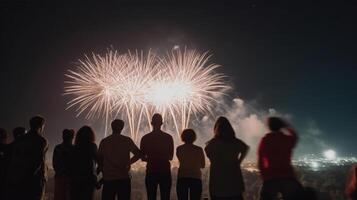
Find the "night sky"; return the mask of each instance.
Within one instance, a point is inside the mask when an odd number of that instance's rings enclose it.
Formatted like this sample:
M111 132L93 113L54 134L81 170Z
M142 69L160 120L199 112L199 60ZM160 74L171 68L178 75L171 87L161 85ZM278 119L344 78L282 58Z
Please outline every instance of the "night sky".
M122 51L140 49L146 50L152 49L158 52L169 50L175 45L185 46L203 51L208 50L214 54L213 61L222 65L220 71L228 76L234 88L230 95L234 97L238 96L259 109L274 108L280 112L291 115L294 125L301 134L314 128L318 138L341 154L356 154L357 90L357 25L357 4L340 1L316 4L308 3L263 3L259 1L243 1L237 5L232 3L191 3L183 1L170 4L156 1L151 3L97 4L33 4L28 2L8 3L0 2L1 28L1 83L0 126L9 130L19 125L27 127L29 118L37 113L47 117L46 134L52 146L60 141L62 128L71 127L78 129L81 125L95 123L82 117L76 118L74 110L64 111L69 97L62 96L66 70L73 68L75 61L92 52L101 53L112 47Z

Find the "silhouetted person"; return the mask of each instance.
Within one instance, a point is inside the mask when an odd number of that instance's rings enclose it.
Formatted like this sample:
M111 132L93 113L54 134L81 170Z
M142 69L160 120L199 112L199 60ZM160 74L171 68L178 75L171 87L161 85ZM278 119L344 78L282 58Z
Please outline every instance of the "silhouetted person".
M354 165L351 169L351 170L347 179L346 188L345 192L346 192L347 197L351 200L357 200L357 165Z
M109 136L102 140L99 146L98 155L98 163L99 167L102 172L103 176L103 183L102 200L115 200L116 198L126 200L130 200L131 192L131 181L129 173L130 171L130 165L134 163L143 156L142 155L139 149L135 144L132 139L128 137L121 134L124 127L124 121L116 119L111 124L113 134ZM131 152L134 156L130 158L130 154Z
M193 144L196 139L196 133L191 129L186 129L181 133L181 138L184 144L177 147L176 152L177 157L179 161L179 166L177 178L177 195L179 200L200 200L202 192L201 169L205 167L205 158L204 153L202 148Z
M82 126L77 132L75 139L72 167L72 176L71 195L71 199L76 200L92 200L94 197L95 188L97 183L96 168L97 146L95 143L95 134L91 127L87 126Z
M281 119L277 117L271 117L266 121L271 132L266 134L261 140L258 151L258 165L263 182L263 185L261 191L261 199L264 200L276 199L277 194L281 193L284 199L301 199L302 191L303 193L302 187L296 178L291 162L291 158L293 149L297 143L298 137L296 133L291 126ZM285 130L288 133L284 133Z
M17 127L13 130L12 134L13 132L13 137L14 141L15 141L26 134L26 129L23 127Z
M45 189L47 169L46 160L46 155L48 148L47 140L43 136L45 124L45 119L40 116L36 116L30 119L30 129L27 134L17 140L12 147L12 155L8 172L8 176L10 187L10 199L16 199L39 200L43 198Z
M305 187L303 193L303 197L300 199L307 200L318 200L318 197L315 189L311 187Z
M10 155L12 154L12 150L14 145L20 138L26 134L26 129L23 127L17 127L13 130L12 134L13 136L13 140L9 145L9 149Z
M243 193L245 189L240 165L246 156L249 148L242 140L236 138L234 130L227 118L223 117L219 117L216 122L214 126L214 138L207 142L207 146L205 148L205 152L211 163L210 169L210 173L209 188L211 199L237 199L235 200L243 199Z
M5 197L6 187L5 189L6 183L6 179L7 167L8 169L10 154L9 156L10 151L9 150L9 146L7 143L7 133L5 129L0 128L0 199L4 199Z
M174 148L173 139L171 135L162 131L161 128L163 121L161 114L154 114L152 118L151 124L153 128L152 132L149 133L142 137L140 148L144 155L143 161L147 161L145 184L146 184L147 196L148 200L152 200L156 199L156 197L158 186L160 187L161 200L170 200L171 182L171 171L170 162L173 158Z
M70 176L71 178L72 159L74 146L73 145L73 141L75 133L74 129L66 129L62 131L62 135L63 143L56 145L53 154L53 160L52 162L55 173L55 179L54 200L70 200L70 192L71 188L70 185L71 181Z

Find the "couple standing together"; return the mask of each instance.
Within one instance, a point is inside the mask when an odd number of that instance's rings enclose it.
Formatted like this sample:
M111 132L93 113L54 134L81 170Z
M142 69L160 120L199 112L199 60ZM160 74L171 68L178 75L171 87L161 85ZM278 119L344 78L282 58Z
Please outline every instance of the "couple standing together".
M130 165L140 159L146 162L146 173L145 182L148 200L156 199L158 186L160 189L160 195L162 200L169 200L171 191L171 169L170 162L173 158L174 150L174 146L173 139L171 135L162 131L161 128L163 122L161 114L154 114L151 123L154 130L142 137L139 149L129 137L121 135L124 125L123 120L114 120L112 123L113 134L102 140L99 147L98 154L98 165L103 174L103 183L102 200L115 199L116 195L120 199L130 199L131 188L130 169ZM214 136L207 144L205 148L205 152L211 163L209 187L210 191L211 199L219 199L223 198L236 199L243 199L242 194L244 190L244 185L240 165L247 153L248 147L244 142L236 138L233 128L226 118L220 117L216 122L214 129ZM201 168L205 168L205 159L204 152L202 148L193 144L196 138L195 130L187 129L181 134L181 138L184 144L177 147L176 154L180 164L178 171L177 186L177 194L179 199L200 199L202 191Z

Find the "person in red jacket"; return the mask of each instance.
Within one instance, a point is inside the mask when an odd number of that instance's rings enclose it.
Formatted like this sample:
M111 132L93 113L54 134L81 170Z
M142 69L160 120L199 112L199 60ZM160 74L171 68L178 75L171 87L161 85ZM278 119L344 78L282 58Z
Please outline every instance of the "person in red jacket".
M357 164L353 166L352 167L350 173L348 177L345 191L347 196L350 200L357 200Z
M298 139L297 134L291 126L283 120L277 117L269 117L267 121L268 126L271 132L266 134L261 140L258 151L258 167L263 181L263 185L261 191L261 200L265 200L276 199L278 193L282 193L283 199L300 199L303 191L301 184L297 181L294 170L291 163L292 152L297 143Z

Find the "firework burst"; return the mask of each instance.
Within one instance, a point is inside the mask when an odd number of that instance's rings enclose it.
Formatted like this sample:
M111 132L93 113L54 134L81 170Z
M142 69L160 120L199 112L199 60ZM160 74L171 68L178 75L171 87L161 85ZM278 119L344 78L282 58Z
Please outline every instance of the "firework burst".
M150 95L153 95L150 99L155 106L162 109L160 110L164 113L168 112L172 118L177 132L180 133L183 129L188 127L191 114L194 114L211 112L211 108L217 101L217 97L224 95L224 93L229 87L223 82L224 76L214 71L220 66L209 62L210 56L207 52L202 54L194 50L189 50L185 49L182 51L178 50L174 50L167 54L165 58L161 59L160 65L161 71L163 74L152 86Z
M150 116L155 112L159 112L166 116L166 123L171 120L178 134L185 128L189 126L190 115L194 114L211 112L211 107L217 103L217 98L223 95L229 87L223 81L224 77L215 71L219 65L209 63L210 56L206 53L201 54L194 50L185 50L184 51L176 50L172 51L162 58L155 55L149 51L146 55L142 52L120 54L116 51L108 51L104 56L93 54L91 58L86 56L84 60L79 60L76 70L69 70L66 76L69 80L66 81L65 92L64 94L73 96L72 100L68 102L68 108L76 106L77 116L87 111L86 118L101 117L105 117L105 133L107 130L108 119L123 113L128 121L132 138L137 141L139 137L139 129L144 118L150 123Z

